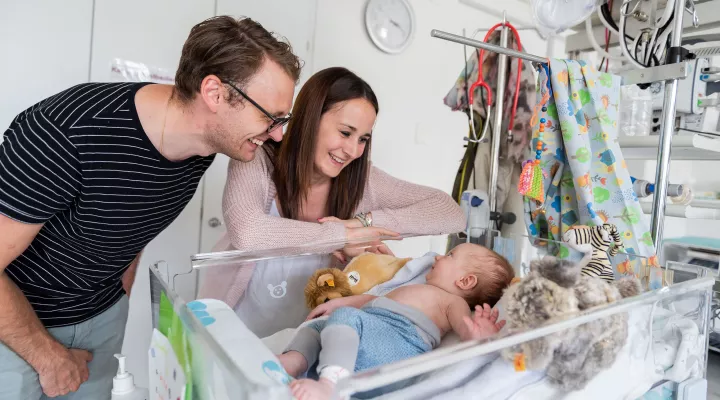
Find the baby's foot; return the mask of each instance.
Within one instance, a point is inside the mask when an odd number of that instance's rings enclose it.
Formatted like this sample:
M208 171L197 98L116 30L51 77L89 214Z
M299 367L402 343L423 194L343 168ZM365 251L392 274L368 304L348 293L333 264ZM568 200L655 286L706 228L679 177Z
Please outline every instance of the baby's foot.
M290 351L286 353L278 356L279 361L287 373L294 378L296 378L308 370L307 361L303 355L299 352L295 351Z
M298 400L329 400L335 388L335 384L328 379L320 378L320 380L316 381L309 379L294 380L290 385L293 396Z

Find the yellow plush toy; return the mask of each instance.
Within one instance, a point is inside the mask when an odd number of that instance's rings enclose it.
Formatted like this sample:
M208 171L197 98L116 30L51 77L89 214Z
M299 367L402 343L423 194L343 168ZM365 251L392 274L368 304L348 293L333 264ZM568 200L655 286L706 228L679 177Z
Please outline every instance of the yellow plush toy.
M354 258L342 271L334 268L327 268L316 271L310 278L305 290L305 296L308 307L312 309L323 303L336 298L362 294L374 287L391 279L411 258L398 258L393 256L371 253L364 253Z

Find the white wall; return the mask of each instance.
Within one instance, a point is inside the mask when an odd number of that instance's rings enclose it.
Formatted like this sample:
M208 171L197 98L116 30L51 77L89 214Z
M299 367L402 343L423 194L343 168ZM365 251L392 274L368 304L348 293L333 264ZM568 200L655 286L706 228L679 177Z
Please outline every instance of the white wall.
M68 0L64 1L32 0L15 1L9 0L1 0L0 5L0 73L0 104L0 143L5 130L16 115L38 101L61 91L72 85L87 81L89 72L90 37L92 17L92 0Z

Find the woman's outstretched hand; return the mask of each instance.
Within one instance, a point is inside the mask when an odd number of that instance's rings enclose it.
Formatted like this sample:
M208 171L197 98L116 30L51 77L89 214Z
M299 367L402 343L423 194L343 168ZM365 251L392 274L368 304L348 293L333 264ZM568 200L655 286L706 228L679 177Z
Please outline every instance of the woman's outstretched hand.
M318 220L321 223L334 222L343 224L346 229L346 239L350 241L354 240L369 239L384 237L396 238L400 236L398 233L381 227L364 227L360 221L356 219L344 220L334 217L325 217Z
M364 227L358 219L344 220L334 217L327 217L319 219L319 223L333 222L342 223L346 229L346 237L348 241L352 241L384 237L399 238L400 234L380 227ZM372 240L367 242L352 243L344 247L342 251L338 251L332 254L342 263L346 263L348 259L356 256L365 252L380 254L394 255L392 251L380 240Z

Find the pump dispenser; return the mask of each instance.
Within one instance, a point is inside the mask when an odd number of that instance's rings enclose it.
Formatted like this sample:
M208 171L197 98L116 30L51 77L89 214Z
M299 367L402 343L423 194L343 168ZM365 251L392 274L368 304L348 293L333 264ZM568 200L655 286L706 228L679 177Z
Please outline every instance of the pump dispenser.
M132 375L126 371L125 360L125 356L121 354L115 354L114 357L118 359L119 364L118 373L113 379L113 387L111 392L112 400L148 400L148 392L146 389L138 388L134 385L134 380Z

